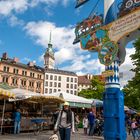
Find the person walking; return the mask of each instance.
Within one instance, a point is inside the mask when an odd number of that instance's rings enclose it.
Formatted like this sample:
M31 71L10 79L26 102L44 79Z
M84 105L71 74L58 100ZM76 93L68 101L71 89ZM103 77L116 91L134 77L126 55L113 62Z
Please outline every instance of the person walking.
M15 113L14 114L14 134L19 134L20 133L20 129L21 117L20 109L17 109Z
M88 119L86 115L85 115L83 119L83 122L84 134L87 135L88 123Z
M140 133L139 135L137 123L135 117L132 121L131 127L132 131L132 133L134 140L139 139L140 137Z
M91 110L88 115L89 129L89 136L93 136L94 132L95 119L95 115L93 111L94 110Z
M58 129L59 131L61 140L70 140L71 134L71 130L74 134L75 130L75 125L74 118L74 114L71 110L68 102L66 102L63 104L63 108L59 113L54 129L54 131L55 133Z

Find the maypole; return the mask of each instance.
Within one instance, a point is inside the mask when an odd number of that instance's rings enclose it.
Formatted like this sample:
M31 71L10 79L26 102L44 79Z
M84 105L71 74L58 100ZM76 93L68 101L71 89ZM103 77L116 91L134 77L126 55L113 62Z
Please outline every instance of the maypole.
M124 62L126 53L125 48L127 43L137 38L140 34L140 0L123 0L123 2L119 4L118 14L116 8L116 0L104 0L104 17L101 15L95 15L87 18L81 22L76 25L75 32L76 37L73 43L80 43L82 49L87 50L91 52L98 52L98 56L100 63L105 65L105 72L101 73L106 77L105 87L105 91L103 94L104 120L104 140L126 140L125 120L124 111L124 95L120 88L120 84L119 69L120 65ZM77 0L76 8L83 4L89 0Z
M118 55L117 55L111 65L105 66L105 71L109 71L110 70L114 72L114 75L112 75L108 77L106 77L105 85L105 89L106 89L103 96L104 118L104 139L107 140L126 140L125 124L124 107L124 94L120 90L119 75L119 71L120 61ZM112 22L117 19L117 15L116 8L115 0L104 0L104 21L105 25L106 25Z

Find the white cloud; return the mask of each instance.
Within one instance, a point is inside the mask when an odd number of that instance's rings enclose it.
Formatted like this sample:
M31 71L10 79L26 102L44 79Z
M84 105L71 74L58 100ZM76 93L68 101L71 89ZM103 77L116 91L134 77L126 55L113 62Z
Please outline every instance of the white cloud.
M20 13L25 11L26 9L27 11L28 5L28 0L1 0L0 3L0 15L7 16L11 14L13 12Z
M17 17L13 15L9 18L9 22L11 26L15 26L19 25L23 26L24 25L24 21L17 18Z
M50 30L52 31L52 43L55 50L55 55L56 63L57 67L64 70L73 71L80 75L83 74L91 73L96 74L101 74L102 71L104 71L105 67L104 65L100 64L99 59L96 57L93 58L92 55L97 56L95 53L93 53L81 50L80 48L80 44L74 45L72 43L74 39L75 35L74 34L74 30L71 26L65 27L58 27L53 23L46 21L42 21L38 22L31 22L26 25L25 29L30 36L34 38L35 38L36 43L37 43L46 48L48 43L49 38ZM132 78L134 75L135 74L129 71L133 66L130 56L130 55L135 52L134 48L127 48L126 51L126 58L124 64L123 63L120 67L120 72L123 72L124 77L121 80L121 85L122 85L126 84L128 80ZM43 55L42 55L39 60L43 60Z
M130 70L135 67L133 66L132 61L130 55L135 53L135 49L133 48L126 48L126 56L125 61L120 67L120 72L124 73L123 74L123 76L120 80L121 84L122 87L127 84L128 80L132 79L133 76L134 78L135 73L131 71Z

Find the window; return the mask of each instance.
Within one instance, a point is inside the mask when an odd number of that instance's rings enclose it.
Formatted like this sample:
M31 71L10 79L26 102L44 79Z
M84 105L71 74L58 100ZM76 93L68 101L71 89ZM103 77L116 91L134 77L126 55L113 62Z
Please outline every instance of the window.
M65 91L68 93L69 93L69 90Z
M67 77L67 82L69 82L69 77Z
M35 73L30 72L30 77L35 77Z
M74 94L77 95L77 91L74 91Z
M13 71L14 74L18 74L18 69L14 68Z
M40 88L39 89L41 88L41 83L39 82L36 83L36 88Z
M26 85L26 80L21 80L21 84L24 88Z
M71 84L71 90L73 88L73 84Z
M54 80L57 80L57 76L56 77L55 75Z
M57 87L57 83L55 81L54 83L54 87Z
M61 76L60 77L59 75L58 80L61 81Z
M5 72L9 72L9 67L5 66L4 65L3 71Z
M77 78L75 78L75 83L77 83Z
M29 87L32 87L30 88L34 87L34 82L33 81L29 81Z
M49 89L49 93L52 93L52 89Z
M27 71L24 71L23 69L22 74L23 76L27 76Z
M45 93L48 93L48 88L45 88Z
M49 76L47 75L46 75L46 79L47 81Z
M54 89L54 93L55 92L58 90Z
M71 78L71 82L73 82L73 78Z
M8 77L4 76L6 77L3 77L2 81L4 82L2 83L8 83Z
M52 82L50 82L50 87L52 87Z
M12 84L15 85L17 85L17 79L13 78L12 80Z
M61 89L58 89L58 91L61 91Z
M75 83L74 88L77 89L77 85Z
M45 85L46 86L48 86L48 82L46 80Z
M50 75L50 80L53 80L53 75Z
M58 83L58 87L61 87L61 83Z
M69 88L69 84L68 83L66 87Z
M71 90L71 94L73 94L73 90Z
M30 77L32 77L32 72L30 72Z

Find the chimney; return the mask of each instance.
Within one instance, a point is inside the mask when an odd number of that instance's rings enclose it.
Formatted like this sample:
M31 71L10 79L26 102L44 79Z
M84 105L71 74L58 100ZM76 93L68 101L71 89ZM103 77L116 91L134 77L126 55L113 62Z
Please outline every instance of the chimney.
M7 53L6 52L2 54L2 58L5 59L9 58L8 57Z
M34 65L34 62L30 62L27 64L31 67L35 66Z
M15 63L19 62L19 59L15 57L14 56L13 60Z
M87 75L87 79L90 79L90 75L88 73Z

